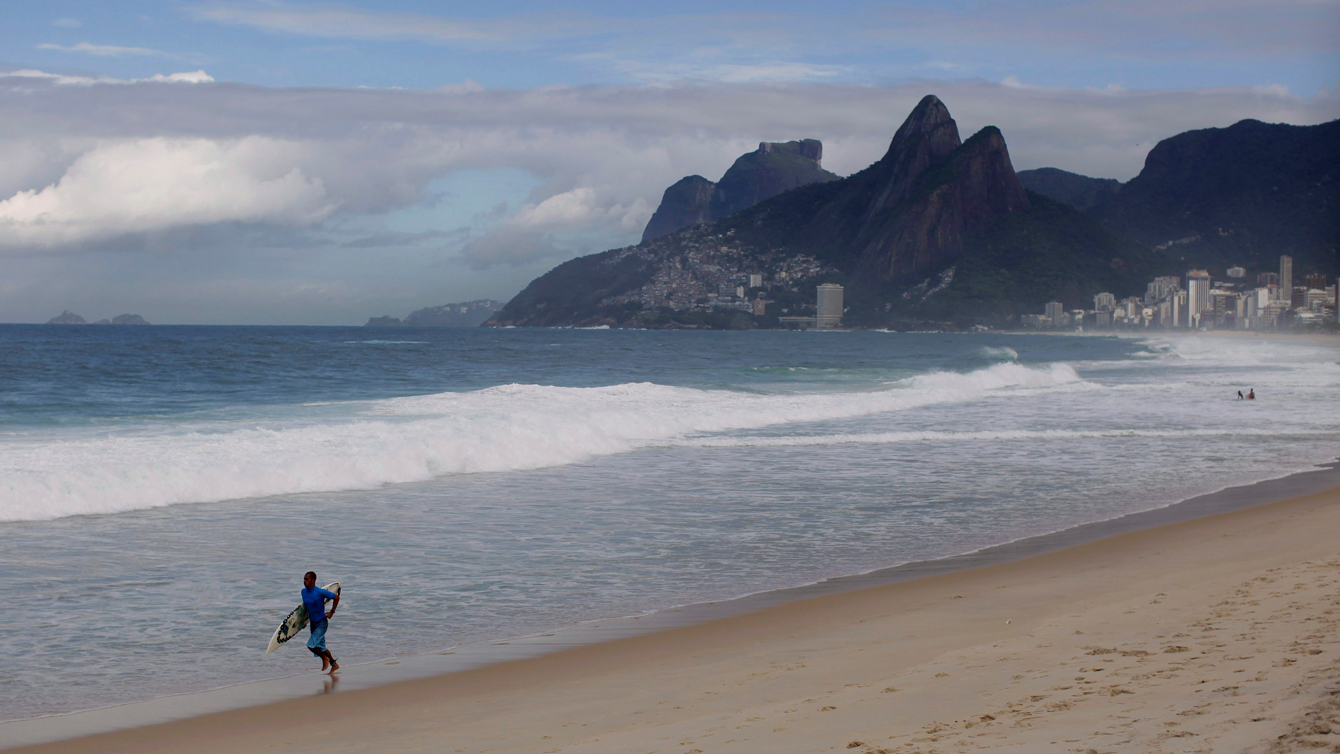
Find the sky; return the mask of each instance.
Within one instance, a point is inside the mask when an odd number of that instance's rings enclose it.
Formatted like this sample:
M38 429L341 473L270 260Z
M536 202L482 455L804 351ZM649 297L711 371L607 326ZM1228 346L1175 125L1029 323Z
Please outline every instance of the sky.
M43 322L67 308L91 320L136 312L154 323L359 325L371 317L478 298L506 299L564 259L636 243L666 187L688 174L718 179L735 158L765 141L821 138L825 168L846 176L881 158L894 131L922 96L936 93L949 107L964 137L990 124L1003 130L1016 170L1048 166L1128 181L1157 141L1190 129L1228 126L1244 118L1305 125L1340 119L1340 0L1021 0L933 2L676 2L649 6L620 2L256 2L0 0L0 322Z

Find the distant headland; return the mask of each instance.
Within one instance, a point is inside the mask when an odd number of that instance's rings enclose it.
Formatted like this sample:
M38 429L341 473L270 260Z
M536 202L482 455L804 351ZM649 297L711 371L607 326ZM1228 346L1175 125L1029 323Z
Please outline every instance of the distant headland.
M370 327L477 327L503 308L504 303L493 299L483 299L423 308L413 312L403 319L391 316L376 316L369 319L365 326Z
M1142 173L1125 183L1048 168L1015 172L1002 131L987 125L964 141L944 102L928 94L898 128L883 159L842 179L821 169L822 144L814 139L764 144L740 158L717 183L692 175L668 187L639 244L570 259L537 278L483 324L493 326L749 329L819 326L816 291L825 285L844 290L840 326L866 329L948 330L1038 328L1042 311L1067 313L1067 323L1090 322L1096 327L1169 327L1337 330L1334 280L1340 272L1336 171L1340 168L1340 120L1303 127L1246 120L1227 127L1190 131L1164 139L1150 151ZM1146 315L1185 274L1207 292L1174 314ZM1248 278L1289 290L1255 294L1261 307L1279 306L1264 318L1244 305ZM1116 302L1129 303L1125 317L1115 317Z

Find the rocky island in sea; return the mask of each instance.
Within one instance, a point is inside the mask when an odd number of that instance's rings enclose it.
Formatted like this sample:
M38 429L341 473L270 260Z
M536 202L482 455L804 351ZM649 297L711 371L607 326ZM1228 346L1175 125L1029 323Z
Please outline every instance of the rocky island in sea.
M95 325L147 325L151 324L140 315L136 314L122 314L109 319L104 318L91 323ZM83 317L67 309L57 316L50 320L45 324L58 325L84 325L89 324Z

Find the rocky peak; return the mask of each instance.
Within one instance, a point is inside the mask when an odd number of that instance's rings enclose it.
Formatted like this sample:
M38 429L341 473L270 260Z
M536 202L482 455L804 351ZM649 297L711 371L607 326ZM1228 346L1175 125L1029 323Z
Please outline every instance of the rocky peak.
M69 325L77 325L88 324L83 317L68 310L64 310L60 315L49 320L46 324Z
M838 176L822 169L822 143L814 138L787 142L761 142L757 150L746 154L737 159L718 182L714 183L700 176L688 176L665 190L662 202L644 230L642 241L646 242L688 226L721 219L786 191L814 183L837 180Z
M821 168L822 143L814 139L776 143L762 142L757 151L740 156L716 184L710 208L711 221L717 220L752 206L786 191L813 183L835 180L839 177Z
M757 152L766 154L777 152L791 152L811 160L821 165L822 155L822 142L816 139L803 139L803 140L780 143L760 142Z
M715 183L697 175L691 175L680 180L665 190L661 203L645 228L641 241L645 242L673 232L682 228L711 221L710 204L716 187Z
M961 142L956 123L944 103L934 95L926 95L916 106L896 132L884 160L900 154L919 139L925 139L933 144L941 154L945 154L958 146Z
M926 272L963 254L967 236L989 229L1003 214L1031 209L1027 194L1013 169L1004 139L998 128L987 126L955 149L936 157L933 150L919 148L912 138L905 142L906 147L899 157L914 156L918 166L924 156L929 162L911 178L893 173L888 182L899 185L899 200L880 208L869 216L858 239L861 250L859 271L884 283ZM948 128L941 124L931 131L942 143L947 143ZM953 126L953 139L958 137Z
M948 155L962 144L958 129L946 106L934 95L927 95L917 105L897 131L886 154L877 165L883 179L875 192L867 214L867 225L882 213L893 209L908 198L919 176L935 161Z

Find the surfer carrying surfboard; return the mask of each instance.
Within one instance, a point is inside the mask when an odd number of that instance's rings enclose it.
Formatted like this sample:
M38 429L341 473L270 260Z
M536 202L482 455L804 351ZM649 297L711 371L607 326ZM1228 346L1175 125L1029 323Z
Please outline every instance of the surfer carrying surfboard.
M316 572L310 571L305 574L303 581L304 587L301 591L301 598L309 616L310 636L306 646L314 655L322 660L322 672L328 669L332 673L340 668L333 655L326 647L325 638L329 620L337 609L340 599L340 594L316 587L317 577ZM326 600L332 600L330 611L325 611Z

